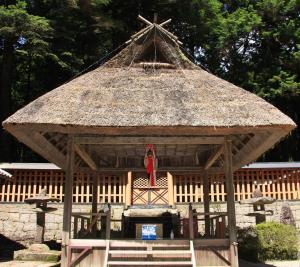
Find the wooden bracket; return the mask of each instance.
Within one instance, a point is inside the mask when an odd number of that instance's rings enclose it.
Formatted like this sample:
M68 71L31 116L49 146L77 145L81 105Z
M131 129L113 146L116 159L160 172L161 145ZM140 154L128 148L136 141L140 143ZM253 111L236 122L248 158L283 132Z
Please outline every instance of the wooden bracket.
M204 167L205 170L208 170L216 161L223 153L224 151L224 147L222 144L215 152L211 154L206 163Z
M76 144L74 144L74 148L76 152L81 158L92 170L97 171L97 166L95 162L92 158L80 145Z
M83 258L83 257L86 253L91 251L92 249L92 247L90 246L76 246L74 247L70 245L68 248L68 259L67 266L70 267L75 266L76 262L77 264L79 260ZM75 257L72 261L72 251L73 247L75 249L83 249L77 257Z

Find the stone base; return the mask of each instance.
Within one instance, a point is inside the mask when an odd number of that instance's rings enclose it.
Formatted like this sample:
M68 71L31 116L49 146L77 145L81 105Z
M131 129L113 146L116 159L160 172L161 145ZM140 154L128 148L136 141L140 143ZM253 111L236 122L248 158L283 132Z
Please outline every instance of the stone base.
M58 262L60 259L61 253L60 251L56 251L50 250L46 252L42 252L32 251L28 249L26 249L22 250L14 251L14 260L21 261L33 261L52 262Z

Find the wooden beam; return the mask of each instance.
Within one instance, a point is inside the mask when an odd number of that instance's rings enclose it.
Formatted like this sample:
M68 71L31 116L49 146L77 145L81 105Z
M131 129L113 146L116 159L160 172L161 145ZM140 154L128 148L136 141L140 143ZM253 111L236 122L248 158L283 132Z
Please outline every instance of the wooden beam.
M128 171L127 175L126 192L125 196L126 196L125 204L127 207L131 205L132 193L132 172L130 171Z
M174 205L174 186L173 175L169 172L167 172L168 187L168 191L169 197L168 195L169 201L169 205L173 207Z
M159 24L159 26L161 26L162 27L171 22L171 19L169 19L165 21L164 22Z
M238 258L236 245L237 243L236 220L235 208L234 191L233 171L232 164L232 142L228 136L225 140L224 149L225 161L224 168L226 184L227 196L227 201L228 223L229 234L230 246L230 257L231 267L238 267Z
M203 176L203 194L204 204L205 222L205 235L208 239L210 236L210 217L209 213L210 209L209 207L210 203L209 192L210 187L209 186L209 179L207 171L204 171Z
M101 137L97 136L91 137L79 136L75 138L75 143L80 144L92 144L96 145L99 144L104 145L102 144L111 145L126 145L130 144L139 145L137 144L144 145L149 144L149 143L158 145L159 144L192 144L199 145L203 144L207 145L212 144L223 144L225 138L218 136L214 137L208 136L181 136L177 137L171 136L158 137L152 136L129 136L131 137L125 136L109 136Z
M106 227L105 231L106 239L108 240L110 239L111 225L111 207L109 203L109 209L106 214Z
M12 132L12 134L16 136L18 140L22 142L29 147L34 151L43 157L47 160L55 164L59 167L64 170L66 169L66 157L42 135L38 132L33 132L35 131L30 132L25 130L21 132L17 131L18 132Z
M167 135L172 136L184 136L188 137L192 135L197 136L221 136L234 134L235 135L239 134L264 133L267 131L284 131L286 135L297 126L293 125L280 125L260 126L256 127L250 126L224 127L203 126L172 126L168 127L164 126L134 127L115 127L111 126L107 127L99 126L101 127L88 127L80 125L73 126L75 125L44 124L28 123L20 125L6 123L2 126L8 131L15 135L14 132L21 132L25 130L45 132L54 132L66 134L66 133L81 134L85 134L89 135L91 134L107 136L107 135L128 136L148 136L150 132L152 135L163 136Z
M130 41L135 38L139 36L145 32L146 31L150 29L152 25L148 25L148 26L142 29L138 32L132 35L131 36L131 40Z
M89 154L79 145L78 144L74 144L74 148L76 152L81 158L92 170L96 171L98 169L96 164Z
M194 242L194 247L199 249L205 247L205 248L210 247L228 247L229 245L229 239L223 239L218 238L214 239L195 239Z
M187 174L188 173L198 173L204 171L204 167L193 167L184 166L180 167L160 167L157 172L162 172L181 173L183 172ZM102 173L108 173L137 172L144 172L146 168L140 167L129 167L115 168L111 168L107 167L109 168L98 168L97 172ZM224 172L223 168L219 168L211 167L208 171L208 173L215 174L220 174ZM96 172L88 168L84 167L80 167L77 169L86 172Z
M234 171L247 164L255 160L261 155L273 146L282 138L286 135L286 131L279 131L271 133L258 134L254 135L250 141L242 148L240 150L233 158L233 171Z
M226 184L227 194L227 206L228 218L229 236L230 240L236 242L236 224L235 211L234 190L233 176L232 165L232 144L230 139L226 138L225 143L224 149L225 159L225 163L224 168Z
M50 158L50 162L53 162L59 164L58 166L59 166L64 169L66 168L66 156L62 154L60 150L59 150L46 139L45 137L38 133L30 133L30 136L29 136L35 144L39 145L40 148L42 153L44 154L40 154L46 158L48 157Z
M66 168L65 187L64 203L63 216L62 242L62 262L61 266L66 267L67 265L67 253L68 249L67 249L70 241L71 223L72 204L73 186L74 163L74 139L73 135L69 135L68 137L67 146L67 164Z
M94 174L93 177L92 201L92 213L97 213L98 209L97 207L98 203L98 178L97 174ZM94 237L96 237L97 229L97 223L95 223L92 228L92 233ZM96 216L92 216L94 221L96 218Z
M170 38L176 42L177 41L178 43L178 37L165 29L159 25L156 25L158 29L164 33ZM180 43L182 44L181 41Z
M189 207L189 236L190 240L193 240L194 238L194 217L192 204L190 202Z
M140 15L138 15L138 19L142 21L146 24L150 26L154 25L149 21Z
M222 154L224 150L224 146L222 145L213 153L212 153L208 159L205 164L204 169L207 170L211 167Z

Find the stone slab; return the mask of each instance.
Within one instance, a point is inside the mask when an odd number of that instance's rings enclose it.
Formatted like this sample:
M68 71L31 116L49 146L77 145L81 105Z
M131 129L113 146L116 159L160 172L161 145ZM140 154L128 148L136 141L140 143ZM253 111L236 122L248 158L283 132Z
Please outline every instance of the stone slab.
M14 251L14 260L21 261L33 261L52 262L57 262L60 260L60 256L61 252L60 251L56 251L50 250L47 252L38 252L32 251L28 249L26 249L22 250Z

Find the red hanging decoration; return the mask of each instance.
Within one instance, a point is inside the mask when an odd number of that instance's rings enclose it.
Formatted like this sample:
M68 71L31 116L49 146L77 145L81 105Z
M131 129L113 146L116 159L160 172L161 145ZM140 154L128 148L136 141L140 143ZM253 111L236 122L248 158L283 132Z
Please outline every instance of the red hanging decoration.
M144 159L144 163L146 170L147 174L149 174L150 180L150 185L151 187L156 185L156 174L158 162L156 158L156 152L155 148L153 144L148 144L146 147L146 151Z

